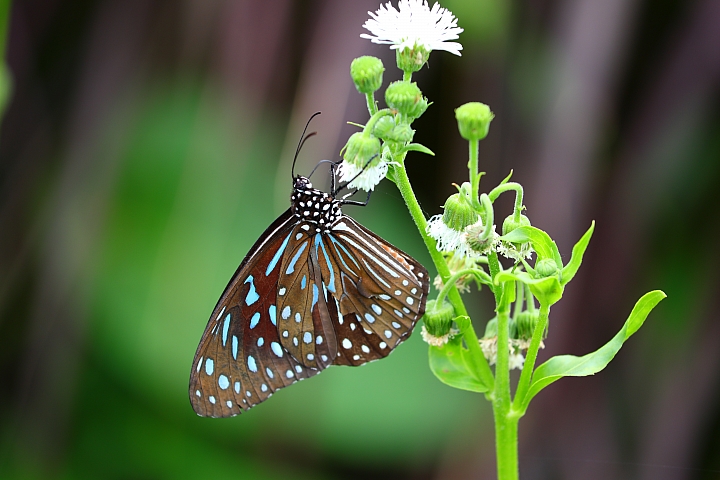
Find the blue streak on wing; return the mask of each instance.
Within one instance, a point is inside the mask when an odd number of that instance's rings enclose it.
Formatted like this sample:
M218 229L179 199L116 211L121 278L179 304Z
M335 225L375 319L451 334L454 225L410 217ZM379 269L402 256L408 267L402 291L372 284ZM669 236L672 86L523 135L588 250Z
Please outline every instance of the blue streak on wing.
M294 271L295 265L299 258L302 254L307 246L307 242L305 242L298 250L292 259L290 263L287 268L286 273L288 275L292 274Z
M277 325L276 318L276 307L275 305L271 305L269 308L269 313L271 322L273 325Z
M250 327L252 329L256 327L259 321L261 316L259 312L255 312L251 318Z
M264 275L268 276L272 271L282 256L283 253L287 246L290 236L293 233L291 232L285 239L280 247L269 264Z
M234 359L237 360L238 346L238 340L237 336L233 335L232 340L232 354Z
M245 299L245 303L249 306L256 302L260 298L255 288L254 283L254 279L252 275L247 277L244 283L250 283L250 289Z
M313 297L311 309L316 305L318 298L318 291L317 284L313 283Z
M222 337L222 345L224 346L226 345L228 332L231 319L231 315L232 314L228 313L224 321Z
M301 281L301 289L305 289L306 285L306 277L304 274L303 277Z
M328 235L332 243L335 248L339 247L352 261L356 266L359 271L360 267L354 258L342 244L335 239L335 237L329 234ZM342 262L346 269L354 273L355 273L346 263L343 255L338 251L338 256L341 262Z
M320 246L322 250L328 269L330 273L330 278L327 285L327 289L334 293L335 293L335 283L334 270L333 266L325 249L324 242L320 241ZM317 236L319 237L319 233ZM317 239L316 242L317 244Z

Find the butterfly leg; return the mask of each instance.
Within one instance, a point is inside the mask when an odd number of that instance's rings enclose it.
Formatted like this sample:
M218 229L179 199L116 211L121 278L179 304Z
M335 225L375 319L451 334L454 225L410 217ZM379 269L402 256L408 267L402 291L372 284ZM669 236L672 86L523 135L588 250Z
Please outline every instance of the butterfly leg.
M355 190L344 196L341 202L344 206L345 205L367 206L369 202L372 191L368 191L365 201L346 200L346 198L350 197L358 192L360 190Z

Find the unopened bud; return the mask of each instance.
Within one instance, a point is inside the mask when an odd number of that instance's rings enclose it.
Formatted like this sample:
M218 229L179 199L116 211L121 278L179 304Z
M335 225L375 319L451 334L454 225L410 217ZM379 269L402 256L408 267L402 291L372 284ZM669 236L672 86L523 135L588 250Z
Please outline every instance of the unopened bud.
M384 69L382 61L376 57L368 56L362 56L352 61L350 69L351 76L358 92L365 94L373 93L381 87Z

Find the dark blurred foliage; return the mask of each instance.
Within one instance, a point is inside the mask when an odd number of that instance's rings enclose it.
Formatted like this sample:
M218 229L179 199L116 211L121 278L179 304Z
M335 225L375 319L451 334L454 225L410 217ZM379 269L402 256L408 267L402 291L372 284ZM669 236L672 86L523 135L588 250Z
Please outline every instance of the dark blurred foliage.
M348 76L350 60L365 53L382 57L387 67L385 84L398 77L390 50L359 38L367 11L378 8L376 0L169 1L25 0L13 5L7 59L15 82L0 138L0 478L494 478L494 452L490 410L481 396L449 389L433 378L427 367L426 347L417 334L386 360L360 368L335 368L284 391L243 416L225 420L201 419L191 411L186 392L191 358L216 298L254 240L288 203L291 156L305 120L318 109L324 113L312 126L320 134L305 145L296 171L308 172L320 158L336 159L345 140L368 115ZM720 349L717 188L720 178L720 5L716 0L569 0L561 1L445 0L464 28L462 58L438 51L415 79L434 104L416 124L418 140L436 152L436 158L411 153L408 169L424 208L430 216L466 177L467 147L457 133L452 109L469 100L488 103L497 116L481 149L485 191L513 170L525 187L529 219L552 235L565 255L594 218L598 224L582 269L552 313L549 339L541 359L557 353L583 354L600 346L620 328L635 300L648 290L662 289L669 295L605 371L591 378L564 379L539 395L520 425L520 464L523 479L720 479ZM397 192L385 184L366 207L346 211L429 266L429 261ZM469 300L480 324L493 314L476 296Z

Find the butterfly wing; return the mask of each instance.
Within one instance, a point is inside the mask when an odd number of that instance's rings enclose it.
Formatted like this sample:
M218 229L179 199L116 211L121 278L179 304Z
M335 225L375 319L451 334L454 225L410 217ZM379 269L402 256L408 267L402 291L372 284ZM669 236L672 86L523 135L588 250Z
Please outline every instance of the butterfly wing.
M273 223L254 245L233 276L213 311L194 357L189 386L189 394L193 408L199 416L222 417L234 416L265 400L279 389L316 374L319 370L305 367L283 348L276 325L278 316L278 281L282 264L287 256L288 247L297 227L296 217L288 210Z
M333 322L337 339L337 356L333 364L357 366L386 356L400 343L409 337L415 324L424 313L429 287L428 271L414 259L362 226L350 217L343 216L333 226L330 233L323 235L318 261L322 274L324 291L329 293L327 303L331 316L337 320Z
M300 363L310 368L323 369L332 363L337 351L336 342L331 316L323 292L321 273L317 259L318 251L317 243L321 233L312 233L308 223L298 226L290 237L288 247L279 272L278 287L278 329L283 347Z

